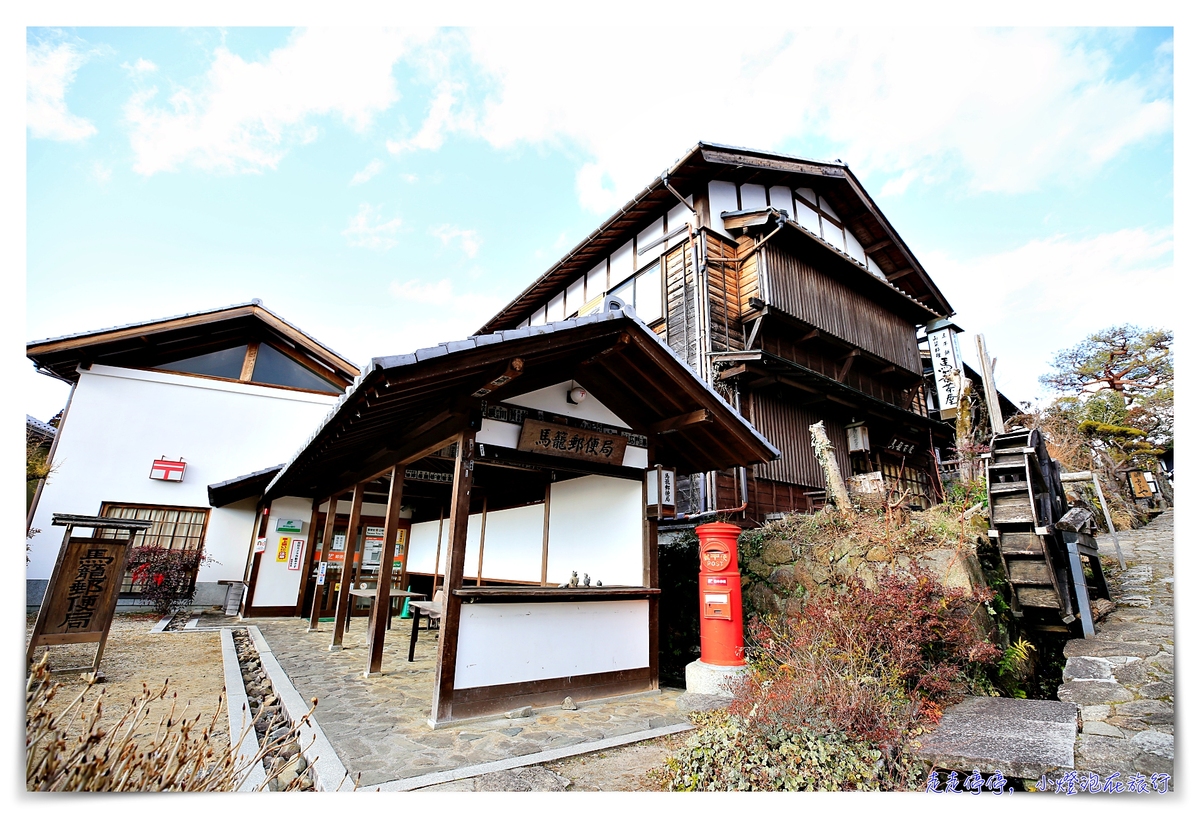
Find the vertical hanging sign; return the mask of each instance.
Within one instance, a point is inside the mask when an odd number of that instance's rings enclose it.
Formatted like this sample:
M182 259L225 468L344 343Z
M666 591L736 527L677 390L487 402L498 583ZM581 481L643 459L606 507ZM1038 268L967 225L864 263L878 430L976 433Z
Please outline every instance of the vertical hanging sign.
M957 411L961 393L962 368L957 333L951 326L927 334L932 360L933 373L941 415L943 419L953 416Z
M288 570L300 570L303 548L306 540L293 538L290 543L287 561L288 563Z
M674 516L676 504L675 495L675 482L676 474L674 469L658 465L647 470L646 477L647 517L659 519Z
M288 558L289 546L291 538L284 536L279 538L278 547L276 554L276 562L286 562Z

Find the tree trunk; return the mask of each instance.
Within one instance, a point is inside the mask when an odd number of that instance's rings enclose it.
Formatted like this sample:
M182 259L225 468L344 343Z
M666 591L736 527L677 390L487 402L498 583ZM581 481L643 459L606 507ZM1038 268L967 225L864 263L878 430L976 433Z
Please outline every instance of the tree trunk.
M970 396L972 389L970 381L963 378L956 418L956 448L959 460L960 479L967 484L974 478L973 425L971 421L971 405Z
M826 434L822 420L810 426L810 433L815 454L824 472L827 488L827 496L835 505L839 509L849 512L853 511L847 489L840 472L832 446Z

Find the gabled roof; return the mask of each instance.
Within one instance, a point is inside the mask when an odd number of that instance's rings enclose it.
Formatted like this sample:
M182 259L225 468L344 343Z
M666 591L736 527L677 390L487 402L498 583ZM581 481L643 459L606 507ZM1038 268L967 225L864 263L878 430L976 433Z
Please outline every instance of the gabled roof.
M223 507L239 500L260 496L266 487L282 467L282 463L244 475L208 485L207 492L210 506L217 508Z
M266 499L282 496L326 497L441 444L466 427L471 410L480 408L480 389L503 379L518 358L520 374L487 394L491 403L571 379L577 381L640 434L646 434L655 448L655 460L692 473L774 460L780 452L710 388L618 299L609 298L604 312L550 324L477 336L404 355L374 358L321 424L265 490Z
M56 436L57 430L54 426L39 420L27 414L27 436L34 436L43 440L49 440Z
M828 201L892 284L939 315L950 316L954 309L846 164L817 161L781 154L700 141L683 157L602 224L479 329L480 334L513 327L541 303L552 297L628 240L630 231L644 227L647 219L679 203L675 191L684 197L705 188L711 180L811 188ZM716 222L721 215L714 213L709 217Z
M35 341L27 345L27 355L42 373L70 382L78 381L77 367L94 363L151 368L167 361L218 350L264 336L314 362L336 381L348 384L359 372L352 362L266 308L259 299L248 302L169 317Z

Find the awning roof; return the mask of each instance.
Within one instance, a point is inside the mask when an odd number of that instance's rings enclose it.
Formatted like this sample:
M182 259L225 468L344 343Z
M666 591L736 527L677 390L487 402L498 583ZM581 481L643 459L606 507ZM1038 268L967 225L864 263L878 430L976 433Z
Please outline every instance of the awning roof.
M329 370L331 378L345 384L359 373L352 362L266 308L259 299L248 302L158 319L35 341L27 345L27 355L41 372L69 382L78 381L78 366L93 363L152 368L167 360L177 360L184 355L198 355L265 336L286 347L301 352Z
M501 378L518 357L522 363L521 374L486 395L492 403L570 379L577 381L639 434L646 434L656 449L655 460L691 473L774 460L780 452L712 390L618 299L609 299L605 312L551 324L477 336L404 355L373 359L315 432L266 489L267 499L283 496L324 497L373 476L399 462L409 462L437 448L467 427L471 412L480 406L479 390Z
M262 495L266 487L282 467L282 463L274 466L206 486L210 507L219 508L241 500Z

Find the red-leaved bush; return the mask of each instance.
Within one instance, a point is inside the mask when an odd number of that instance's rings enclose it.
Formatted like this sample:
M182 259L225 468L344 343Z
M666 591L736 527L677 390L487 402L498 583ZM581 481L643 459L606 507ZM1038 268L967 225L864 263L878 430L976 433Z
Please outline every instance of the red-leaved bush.
M138 547L132 551L129 560L132 584L135 591L139 591L143 600L152 606L156 612L162 615L170 614L190 605L195 595L195 578L198 567L210 560L199 550L168 549L155 545Z
M838 590L817 590L806 599L799 614L750 622L748 629L748 652L751 668L737 692L730 712L767 731L799 726L844 734L852 740L866 741L883 750L885 758L894 755L917 727L938 721L946 698L965 689L973 675L980 675L1002 655L998 648L981 637L971 619L974 609L992 595L982 591L972 594L945 588L929 574L906 575L894 573L884 575L873 590L854 577Z

